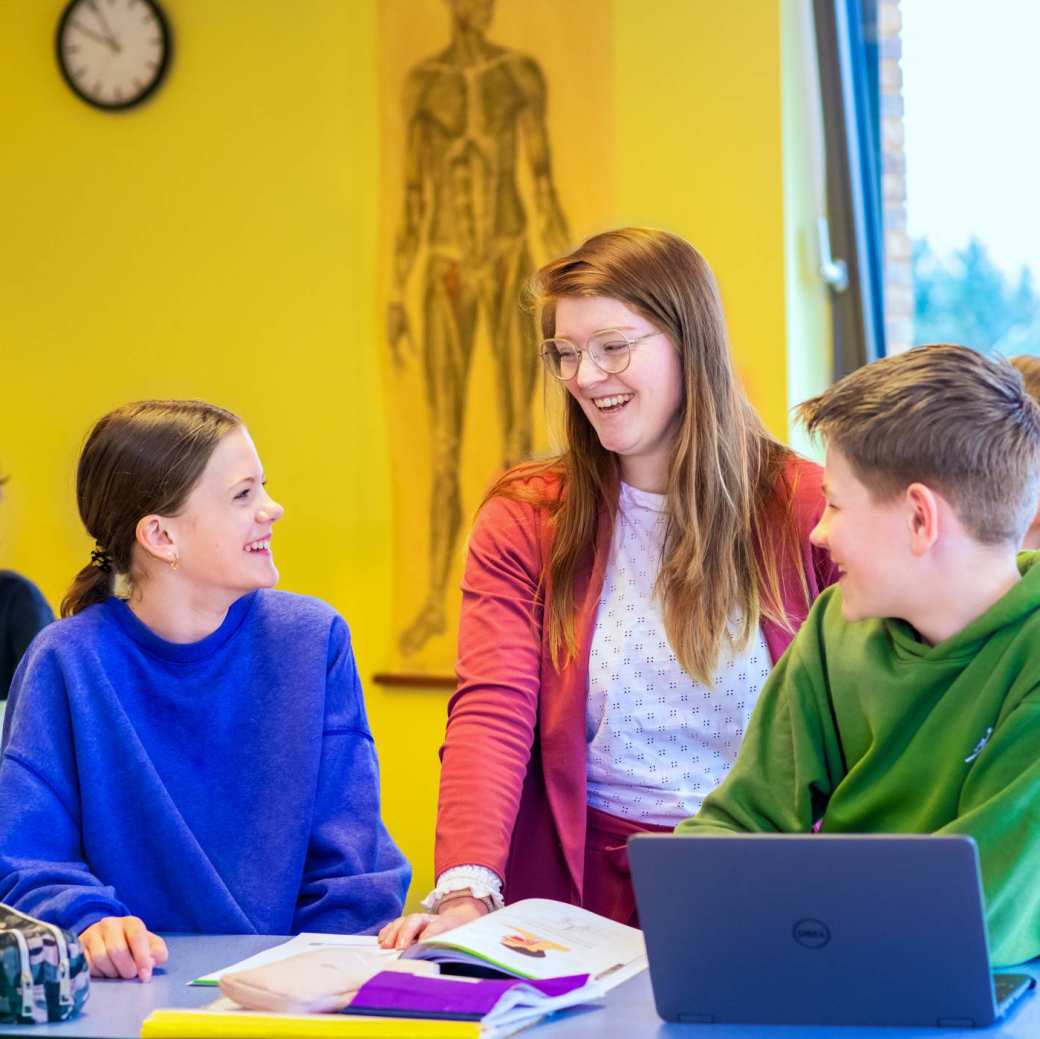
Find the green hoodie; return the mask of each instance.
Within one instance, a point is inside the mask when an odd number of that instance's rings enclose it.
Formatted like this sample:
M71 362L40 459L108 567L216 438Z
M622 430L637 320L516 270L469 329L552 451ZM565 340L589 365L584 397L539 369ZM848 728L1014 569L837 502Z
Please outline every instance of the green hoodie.
M841 617L841 587L830 587L819 597L801 630L765 685L737 759L727 779L705 801L699 814L676 828L686 833L807 832L819 818L823 833L868 832L967 834L976 840L980 856L993 963L1012 965L1040 954L1040 553L1021 553L1018 562L1023 578L989 609L954 636L933 647L921 642L907 623L885 618L851 623Z

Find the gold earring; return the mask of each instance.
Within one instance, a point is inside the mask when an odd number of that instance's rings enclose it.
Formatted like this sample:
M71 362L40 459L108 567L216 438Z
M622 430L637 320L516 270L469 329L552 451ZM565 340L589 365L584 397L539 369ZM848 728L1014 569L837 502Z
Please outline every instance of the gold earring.
M176 570L179 564L179 560L176 553L169 558L168 563L171 569L172 570Z

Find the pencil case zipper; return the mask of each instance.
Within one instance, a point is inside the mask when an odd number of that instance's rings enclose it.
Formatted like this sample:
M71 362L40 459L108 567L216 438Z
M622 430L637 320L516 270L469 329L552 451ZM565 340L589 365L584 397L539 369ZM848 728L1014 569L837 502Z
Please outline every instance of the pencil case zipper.
M60 928L34 917L29 916L9 906L5 906L6 911L41 927L54 935L59 955L58 973L59 977L59 1004L63 1007L71 1006L72 1002L70 972L70 960L66 941ZM21 940L25 942L24 936L19 930L13 929Z
M22 1002L21 1016L27 1018L31 1021L34 1020L33 1009L33 992L34 988L28 944L24 935L16 927L9 930L14 936L20 951L20 986Z

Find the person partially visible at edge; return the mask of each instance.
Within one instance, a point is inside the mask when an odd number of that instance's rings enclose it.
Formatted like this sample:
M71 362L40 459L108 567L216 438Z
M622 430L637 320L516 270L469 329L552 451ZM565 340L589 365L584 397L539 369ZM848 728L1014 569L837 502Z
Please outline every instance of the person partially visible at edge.
M1034 400L1040 403L1040 357L1025 355L1019 355L1009 359L1011 364L1020 372L1026 390ZM1040 505L1033 516L1022 540L1022 548L1031 550L1040 549Z
M430 912L402 917L380 932L382 944L400 946L475 918L508 901L535 896L565 900L626 923L636 918L624 842L630 832L668 829L694 811L729 769L760 688L822 588L835 578L827 557L807 540L822 510L819 470L768 435L735 376L716 281L703 257L685 240L664 231L628 228L597 235L539 272L533 286L543 329L542 360L565 392L566 449L558 458L514 467L497 482L481 509L471 536L464 579L456 693L451 700L444 746L436 840L437 887L425 903Z
M100 420L89 435L78 464L77 495L81 518L96 547L62 603L63 618L38 635L14 677L0 767L0 901L79 934L93 975L147 980L168 953L157 932L290 934L305 931L356 933L373 929L400 912L411 871L380 821L378 769L347 625L332 608L319 600L272 590L279 576L272 557L272 530L284 511L266 491L263 467L244 424L230 412L200 401L148 401L120 407Z
M22 656L37 633L54 619L51 609L43 595L33 582L13 571L0 569L0 710L6 699L15 670ZM0 499L7 478L3 476L0 480Z
M992 961L1003 966L1040 955L1040 605L1040 559L1033 551L1016 554L1040 493L1040 410L1011 366L960 346L936 345L893 356L860 369L799 409L804 423L828 441L824 488L828 506L812 540L829 551L841 573L839 584L823 593L763 691L736 763L725 782L678 831L686 833L806 832L819 820L823 833L908 833L969 835L978 845Z

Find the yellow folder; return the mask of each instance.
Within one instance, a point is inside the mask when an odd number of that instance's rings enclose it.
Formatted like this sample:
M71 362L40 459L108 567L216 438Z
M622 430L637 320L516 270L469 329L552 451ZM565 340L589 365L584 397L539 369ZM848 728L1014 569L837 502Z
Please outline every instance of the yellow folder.
M343 1037L347 1039L479 1039L481 1027L479 1022L431 1019L353 1016L336 1014L289 1015L236 1011L158 1009L142 1022L141 1036L145 1039L205 1039L212 1036L222 1039L262 1039L269 1037L312 1039Z

